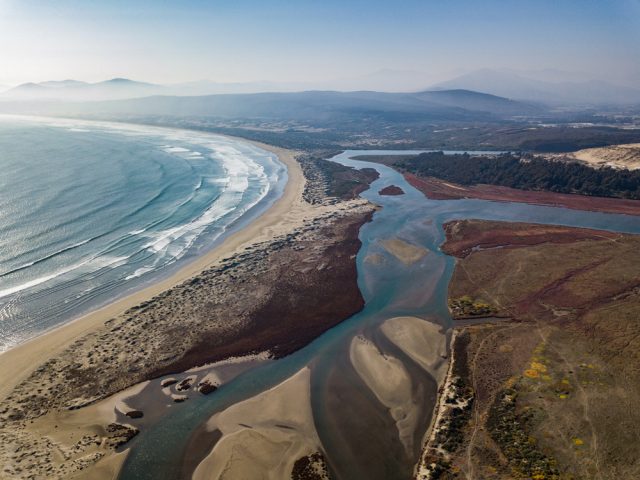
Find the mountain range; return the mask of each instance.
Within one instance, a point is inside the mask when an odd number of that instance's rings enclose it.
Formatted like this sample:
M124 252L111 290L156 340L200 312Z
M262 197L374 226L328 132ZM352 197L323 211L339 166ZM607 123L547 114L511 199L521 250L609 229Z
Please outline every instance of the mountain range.
M433 85L431 89L465 89L479 91L513 99L545 103L551 105L577 105L636 104L640 103L640 89L617 85L605 81L592 79L580 80L578 75L571 75L561 72L543 72L531 73L527 76L515 72L484 69L479 70Z
M69 79L60 81L48 81L37 83L23 83L0 94L0 99L7 100L46 100L79 101L95 101L142 97L162 93L166 87L154 84L135 81L123 78L115 78L101 82L91 83Z
M273 92L299 92L315 90L349 92L368 90L382 92L401 92L405 93L440 90L466 90L485 93L514 100L552 105L574 105L640 104L640 89L627 86L622 86L591 78L575 73L550 70L527 72L481 69L430 85L428 81L429 76L418 71L381 70L368 75L322 82L272 82L268 81L227 83L205 80L168 85L153 84L120 78L94 83L71 80L25 83L0 93L0 100L94 101L119 100L157 95L174 96L199 96L219 94L239 94Z
M207 95L203 96L180 96L156 95L137 98L87 102L43 101L18 102L14 101L0 102L0 111L7 113L70 115L81 114L118 116L127 115L208 116L222 118L244 118L322 123L350 119L364 121L371 119L400 122L454 120L495 120L543 114L546 108L530 103L511 100L493 95L465 90L443 90L412 93L391 93L367 91L351 92L321 91Z

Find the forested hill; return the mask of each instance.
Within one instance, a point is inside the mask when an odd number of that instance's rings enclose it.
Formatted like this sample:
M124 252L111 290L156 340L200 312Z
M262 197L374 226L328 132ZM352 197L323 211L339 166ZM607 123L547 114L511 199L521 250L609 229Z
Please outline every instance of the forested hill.
M441 152L430 152L414 156L396 157L392 162L393 166L403 171L424 177L432 177L463 185L486 184L503 186L526 190L541 190L562 193L571 193L594 196L640 199L640 170L631 171L614 169L608 167L596 169L574 162L552 161L530 155L510 154L503 154L495 156L476 156L465 154L448 155Z

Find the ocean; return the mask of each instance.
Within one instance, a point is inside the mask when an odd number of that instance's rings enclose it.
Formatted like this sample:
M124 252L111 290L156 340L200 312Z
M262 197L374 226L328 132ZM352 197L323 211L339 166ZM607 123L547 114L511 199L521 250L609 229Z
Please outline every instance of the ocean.
M286 181L286 169L274 154L243 141L206 133L113 123L0 116L0 353L36 335L99 307L159 279L216 245L230 232L259 215L280 195Z

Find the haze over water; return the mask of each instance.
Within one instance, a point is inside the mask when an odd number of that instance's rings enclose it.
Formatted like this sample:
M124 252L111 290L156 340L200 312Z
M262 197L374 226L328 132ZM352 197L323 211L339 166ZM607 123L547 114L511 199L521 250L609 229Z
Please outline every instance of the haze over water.
M0 182L0 352L42 331L105 303L146 283L213 245L221 235L240 220L258 213L279 194L286 176L284 168L275 155L243 142L208 134L136 126L61 120L35 120L1 117L0 122L0 142L3 146Z

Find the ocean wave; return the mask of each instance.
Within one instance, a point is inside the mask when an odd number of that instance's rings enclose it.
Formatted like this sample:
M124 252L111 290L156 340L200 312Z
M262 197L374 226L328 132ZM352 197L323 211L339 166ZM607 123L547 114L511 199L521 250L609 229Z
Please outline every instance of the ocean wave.
M61 249L54 252L50 254L33 261L24 264L2 273L0 273L0 277L8 276L9 275L15 273L46 261L84 245L97 238L98 237L93 237Z
M230 177L224 177L220 178L207 178L206 180L208 184L217 185L226 185L230 181Z
M157 232L151 236L152 240L144 246L158 255L176 259L184 255L206 228L235 212L224 224L220 225L220 232L224 232L227 226L263 199L268 192L270 184L263 167L251 159L244 153L230 145L215 145L215 150L209 155L212 159L220 161L226 174L224 186L222 192L212 205L197 218L183 225ZM244 194L250 188L250 182L259 187L254 199L250 200L244 198ZM246 204L242 205L244 199Z
M35 248L47 242L28 242L35 247L28 256L13 260L14 265L22 263L0 276L22 270L31 270L3 284L0 290L0 318L7 316L6 327L23 339L94 305L107 301L111 295L118 295L135 286L137 278L159 271L186 255L200 238L203 247L211 244L228 230L231 225L264 199L278 179L277 173L282 172L273 156L253 146L222 137L196 132L169 131L153 127L92 123L87 129L100 135L101 142L107 132L139 137L161 155L149 154L148 161L158 160L158 175L154 176L155 192L150 192L137 201L118 210L99 237L83 240L45 255ZM66 223L84 221L85 216L76 219L80 212L76 208L68 215L49 222L58 233L62 228L73 234L74 229L66 229ZM179 180L161 167L172 164L163 151L189 168ZM173 181L181 187L162 200L163 189ZM63 121L67 129L83 129L85 121ZM131 217L131 213L145 203L146 214ZM37 268L33 266L67 252L63 257ZM120 202L128 198L111 196L106 201ZM97 235L93 224L83 232ZM0 346L8 342L0 330ZM94 211L95 203L90 203L89 213ZM191 183L183 183L191 177ZM93 201L90 194L86 199Z
M188 149L183 147L173 146L168 145L163 147L163 150L168 153L189 153L192 151Z
M111 268L122 265L130 257L124 256L122 257L94 257L57 270L53 273L36 278L15 286L0 290L0 298L6 297L37 286L50 281L86 266L91 266L95 271L107 267Z
M125 281L131 280L135 278L137 278L145 274L146 273L154 271L154 267L150 266L148 267L142 267L137 269L131 274L125 277Z

